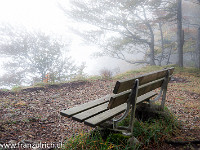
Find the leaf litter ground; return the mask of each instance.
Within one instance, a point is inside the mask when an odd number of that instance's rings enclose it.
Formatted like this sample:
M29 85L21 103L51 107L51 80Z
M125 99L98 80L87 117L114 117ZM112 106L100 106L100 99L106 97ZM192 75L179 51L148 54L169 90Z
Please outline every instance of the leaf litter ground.
M62 108L69 108L87 102L111 93L114 85L116 81L110 80L98 80L94 81L86 81L67 83L54 86L49 86L42 88L30 88L17 92L8 92L0 91L0 138L0 143L19 143L17 142L26 143L48 143L52 142L55 143L62 142L83 131L88 132L93 129L81 123L74 121L70 118L62 117L59 113ZM180 140L185 141L196 140L200 140L200 80L198 77L182 75L183 74L175 74L174 77L168 86L167 100L166 104L169 109L174 113L178 120L182 122L182 128L179 134L173 137L173 140ZM176 147L162 143L165 148L175 149Z

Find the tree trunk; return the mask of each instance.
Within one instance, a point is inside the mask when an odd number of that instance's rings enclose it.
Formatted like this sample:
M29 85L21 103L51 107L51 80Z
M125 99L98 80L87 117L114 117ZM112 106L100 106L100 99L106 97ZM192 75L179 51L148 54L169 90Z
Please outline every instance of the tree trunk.
M157 65L155 64L155 60L154 47L154 34L151 26L148 22L147 25L150 31L151 37L151 41L149 45L150 49L150 55L149 53L150 63L149 61L150 65Z
M170 51L168 55L168 57L166 65L168 65L170 63L170 59L172 50L172 46L171 45Z
M143 10L145 21L145 23L149 30L150 31L151 41L149 45L150 49L150 55L149 53L150 62L149 60L150 65L156 65L155 62L154 46L154 33L152 27L148 21L147 17L146 16L145 8L143 6Z
M179 67L183 67L183 41L184 43L183 36L184 38L183 34L184 36L182 29L182 0L178 0L177 5L177 40L178 48L177 46L178 52L178 61L177 63Z
M196 44L196 58L195 65L196 63L196 68L200 69L200 26L198 29L197 41Z
M157 65L161 66L162 58L163 60L164 50L164 42L163 37L162 26L160 22L159 23L159 27L161 39L161 56L159 62L159 64Z
M154 35L151 35L151 39L150 50L150 55L149 53L150 57L150 65L156 65L155 62L154 49Z

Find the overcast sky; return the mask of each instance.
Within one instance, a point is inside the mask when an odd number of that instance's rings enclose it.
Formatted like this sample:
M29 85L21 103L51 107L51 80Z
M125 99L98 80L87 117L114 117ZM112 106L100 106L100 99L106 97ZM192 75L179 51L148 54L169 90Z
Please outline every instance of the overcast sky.
M72 38L72 43L71 50L70 54L77 64L81 64L81 62L86 62L86 67L85 72L89 74L99 74L99 70L102 68L112 69L117 67L122 66L121 71L128 70L129 64L121 61L106 57L96 59L91 59L91 54L99 49L96 46L84 45L83 41L72 33L68 28L68 25L76 26L80 29L79 23L74 24L70 19L66 17L64 13L59 8L57 2L59 1L65 7L69 6L68 0L0 0L0 23L9 23L14 26L20 26L22 25L28 28L39 29L44 32L49 32L55 34L60 34L64 36ZM3 72L0 66L0 76ZM1 65L4 60L0 60L0 64ZM85 25L84 28L85 30Z
M57 0L0 0L0 24L3 23L9 23L14 26L24 26L30 29L34 29L38 30L38 29L44 32L50 32L48 33L58 34L63 36L72 38L72 44L71 48L72 50L70 53L74 59L77 63L81 64L81 62L87 61L90 59L90 55L95 49L94 45L93 47L83 46L83 44L80 38L79 38L69 31L68 26L68 25L72 24L72 21L66 17L62 10L59 9L57 2ZM62 0L62 4L65 4L65 7L69 6L68 5L68 0ZM4 73L3 72L0 67L0 75ZM91 69L91 65L89 69L87 72L90 72L92 68ZM91 62L87 62L87 65L92 64ZM2 59L0 63L1 64L4 60Z
M70 23L67 21L67 17L65 17L61 10L57 7L57 3L56 0L0 0L0 22L6 22L17 25L23 25L27 27L35 28L39 28L43 30L48 30L52 32L58 32L63 33L63 31L67 30L67 23Z

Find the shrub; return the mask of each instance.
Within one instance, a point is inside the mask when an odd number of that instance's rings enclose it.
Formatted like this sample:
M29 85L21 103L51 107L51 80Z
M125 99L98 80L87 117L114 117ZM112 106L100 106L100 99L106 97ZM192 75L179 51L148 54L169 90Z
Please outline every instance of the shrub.
M113 72L109 70L104 68L105 69L101 69L100 72L101 77L105 79L109 79L112 78L113 73L111 73Z

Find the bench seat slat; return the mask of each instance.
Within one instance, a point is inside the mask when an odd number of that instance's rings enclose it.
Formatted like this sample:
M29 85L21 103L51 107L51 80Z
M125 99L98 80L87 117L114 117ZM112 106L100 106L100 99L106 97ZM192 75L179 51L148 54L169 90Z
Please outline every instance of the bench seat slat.
M85 124L90 126L93 127L94 127L118 115L126 110L127 104L125 103L123 104L118 106L112 109L110 109L93 117L88 119L84 121ZM145 94L141 96L140 95L137 99L137 103L136 101L137 104L149 99L150 98L156 95L158 93L152 92L150 92Z
M89 109L95 107L104 103L108 102L110 98L110 96L112 96L112 94L110 95L107 95L99 99L86 103L83 104L69 109L62 110L60 113L61 115L66 117L70 117L74 115Z
M104 103L95 107L82 112L77 114L71 117L73 118L71 119L81 122L89 118L93 117L93 116L103 112L109 109L106 107L108 106L108 102L107 102L105 103Z
M111 109L99 114L100 115L97 115L84 121L85 124L89 126L94 127L108 120L109 120L114 117L118 115L126 110L127 104L125 103L121 105L112 109Z

